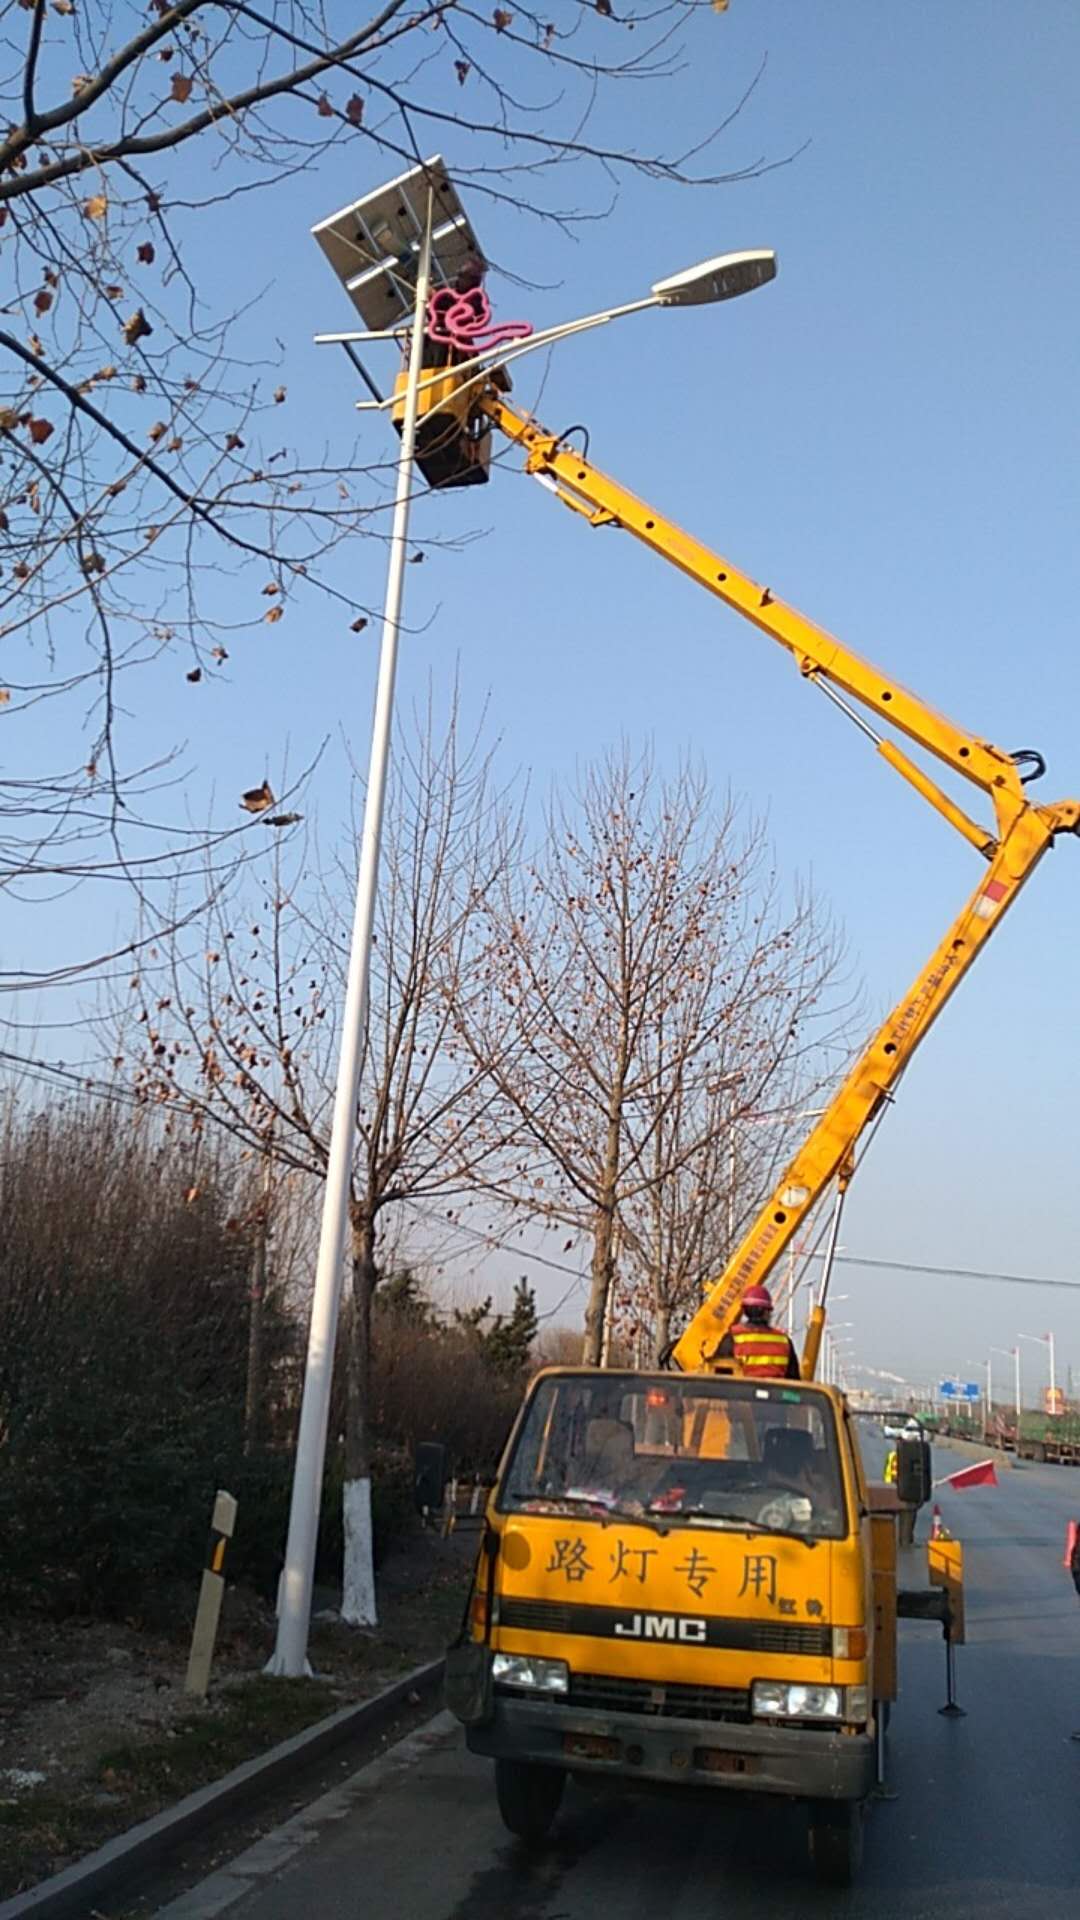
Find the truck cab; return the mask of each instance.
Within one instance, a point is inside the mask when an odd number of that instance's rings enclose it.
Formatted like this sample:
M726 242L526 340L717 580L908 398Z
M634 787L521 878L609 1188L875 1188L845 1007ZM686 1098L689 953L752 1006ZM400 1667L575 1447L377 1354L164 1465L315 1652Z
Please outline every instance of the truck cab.
M511 1831L536 1840L554 1818L568 1773L794 1798L808 1805L811 1858L826 1879L850 1879L858 1852L859 1808L874 1786L881 1703L893 1696L894 1649L875 1640L875 1524L853 1424L841 1394L824 1384L719 1375L559 1368L534 1380L511 1437L492 1493L465 1634L448 1664L448 1700L466 1723L469 1749L494 1759L499 1806ZM895 1635L895 1609L877 1611Z

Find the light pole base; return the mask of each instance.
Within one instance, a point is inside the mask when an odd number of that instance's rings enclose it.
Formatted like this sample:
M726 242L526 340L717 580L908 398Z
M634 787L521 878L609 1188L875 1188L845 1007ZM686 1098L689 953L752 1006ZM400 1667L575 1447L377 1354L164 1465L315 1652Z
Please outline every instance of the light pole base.
M289 1665L281 1654L275 1651L262 1670L264 1674L274 1677L314 1679L315 1675L309 1660L305 1657L301 1673L297 1674L291 1670Z

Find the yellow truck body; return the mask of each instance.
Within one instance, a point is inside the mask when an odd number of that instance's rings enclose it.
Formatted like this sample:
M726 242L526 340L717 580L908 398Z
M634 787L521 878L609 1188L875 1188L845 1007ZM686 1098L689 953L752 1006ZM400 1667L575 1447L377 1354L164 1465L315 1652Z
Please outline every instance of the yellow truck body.
M464 1639L448 1667L448 1697L466 1723L469 1748L496 1760L500 1802L513 1830L539 1836L567 1773L786 1796L807 1802L819 1851L849 1855L851 1821L874 1786L881 1705L895 1691L895 1606L881 1605L882 1569L857 1438L842 1395L824 1384L727 1376L561 1369L537 1376L515 1426L492 1493Z

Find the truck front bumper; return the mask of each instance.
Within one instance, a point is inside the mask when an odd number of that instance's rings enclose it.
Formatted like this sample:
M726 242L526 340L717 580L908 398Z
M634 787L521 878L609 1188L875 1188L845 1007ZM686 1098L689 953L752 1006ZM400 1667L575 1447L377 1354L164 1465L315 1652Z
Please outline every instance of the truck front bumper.
M870 1795L876 1778L873 1735L758 1722L745 1724L582 1710L560 1702L496 1694L490 1720L466 1728L469 1751L493 1758L558 1765L583 1774L686 1784L818 1800L859 1801Z

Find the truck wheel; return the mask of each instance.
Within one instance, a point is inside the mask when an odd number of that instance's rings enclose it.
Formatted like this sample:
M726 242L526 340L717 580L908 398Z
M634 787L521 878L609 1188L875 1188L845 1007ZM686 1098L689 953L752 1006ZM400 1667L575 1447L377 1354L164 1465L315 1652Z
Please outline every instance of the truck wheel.
M819 1802L811 1804L809 1815L809 1849L811 1862L817 1881L830 1886L850 1886L856 1877L862 1860L862 1809L857 1803L841 1802Z
M565 1782L565 1772L562 1768L500 1758L495 1764L496 1795L502 1820L510 1832L526 1842L534 1844L545 1838L561 1803Z

